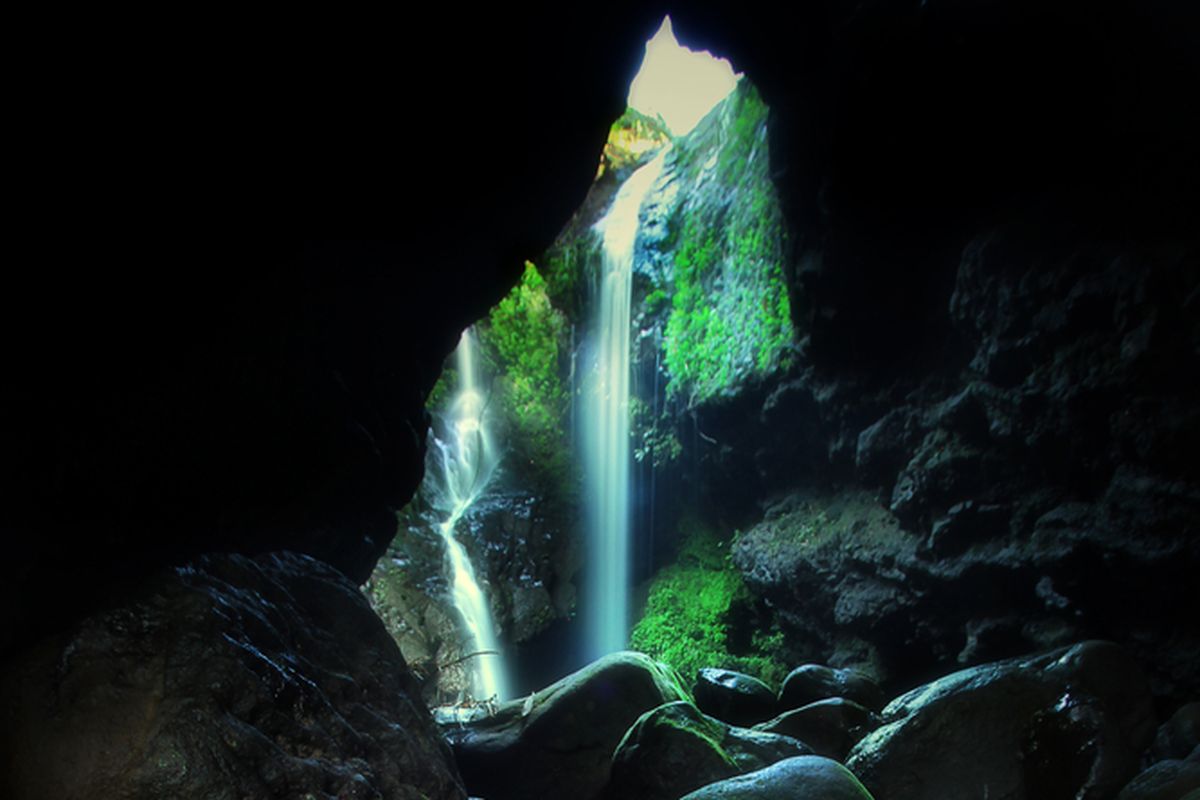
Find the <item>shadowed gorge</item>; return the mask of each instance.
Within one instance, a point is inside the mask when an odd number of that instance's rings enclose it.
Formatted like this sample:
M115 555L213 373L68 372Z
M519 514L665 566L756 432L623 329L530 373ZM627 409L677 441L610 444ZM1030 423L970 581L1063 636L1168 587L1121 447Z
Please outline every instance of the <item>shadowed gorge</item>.
M613 5L577 21L565 13L431 9L429 20L209 16L133 42L131 21L112 18L31 30L48 87L17 92L22 247L3 291L3 607L0 631L0 795L7 797L649 798L776 797L1180 799L1200 792L1200 636L1187 598L1200 561L1200 403L1199 31L1183 3L812 1L783 10L762 4ZM686 131L626 95L666 12L681 45L727 59L742 77Z

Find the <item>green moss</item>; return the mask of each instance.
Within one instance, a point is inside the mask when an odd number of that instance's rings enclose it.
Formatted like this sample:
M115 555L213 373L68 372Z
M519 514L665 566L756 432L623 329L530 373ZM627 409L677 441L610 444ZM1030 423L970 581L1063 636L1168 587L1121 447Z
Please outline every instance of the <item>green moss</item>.
M775 661L771 649L780 643L760 636L750 653L730 653L730 614L736 605L748 601L748 594L741 575L731 563L726 543L711 529L694 521L684 521L688 533L682 540L676 562L662 569L652 581L644 615L631 632L631 646L676 668L682 675L691 678L703 667L720 667L746 672L776 685L786 674L785 666Z
M707 182L695 201L680 203L673 216L673 297L664 335L664 360L668 376L667 394L683 396L691 406L727 392L747 380L762 376L786 365L794 334L782 265L784 249L782 218L768 173L765 140L766 107L749 85L732 94L726 114L732 134L723 138L715 172L715 184ZM692 153L681 139L679 158L688 168L704 161L706 151L699 142ZM727 199L728 203L714 204L713 198Z
M585 279L593 262L598 259L598 243L588 230L565 233L543 256L540 274L544 277L546 293L552 306L561 311L571 319L579 319L582 314L586 300Z
M566 321L551 303L546 282L532 263L527 262L522 280L490 313L487 322L479 326L480 339L493 365L496 382L496 394L508 431L507 437L516 466L546 485L554 485L566 492L564 482L572 470L564 422L570 394L560 374L560 357L565 348Z

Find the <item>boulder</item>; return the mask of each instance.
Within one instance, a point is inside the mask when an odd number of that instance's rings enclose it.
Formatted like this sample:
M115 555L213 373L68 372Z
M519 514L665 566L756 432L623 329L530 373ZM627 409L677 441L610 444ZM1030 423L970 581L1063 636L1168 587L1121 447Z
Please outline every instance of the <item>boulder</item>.
M872 800L872 796L848 769L832 760L817 756L800 756L782 761L758 771L711 784L684 796L683 800L809 800Z
M785 713L769 721L755 726L755 730L791 736L805 743L818 755L842 761L853 746L864 736L880 724L879 716L857 702L843 698L827 698Z
M746 727L770 719L776 712L776 694L768 685L756 678L742 673L716 668L702 668L692 689L696 705L703 712L732 725Z
M209 556L152 578L135 596L83 621L74 631L46 639L9 664L0 683L0 796L16 800L55 797L170 797L185 800L256 797L315 797L461 800L466 796L450 755L420 698L419 690L395 644L356 587L338 571L306 556L284 553L251 558L235 555Z
M1200 702L1192 702L1180 707L1158 730L1151 751L1157 759L1184 759L1200 744Z
M999 662L957 672L911 691L891 702L882 713L884 725L866 736L851 752L846 764L880 800L953 800L978 797L979 786L987 786L992 797L1020 800L1056 797L1105 797L1114 795L1136 772L1139 756L1153 736L1153 710L1147 683L1137 663L1115 644L1092 641L1034 656Z
M878 684L862 673L852 669L834 669L824 665L806 664L793 670L784 681L779 694L779 706L787 710L796 709L820 700L838 697L849 699L870 709L879 709L883 703L883 696Z
M613 752L627 731L642 714L667 702L689 699L675 671L639 653L625 652L608 655L530 696L502 704L493 716L444 728L469 793L493 800L521 800L554 797L588 800L599 796L609 778Z
M1129 783L1118 796L1116 800L1171 800L1200 795L1200 761L1169 759L1157 763L1142 772Z
M759 769L786 758L811 754L810 748L788 736L733 727L704 714L694 704L678 700L643 714L622 740L613 758L612 773L606 796L612 800L634 797L644 800L674 800L709 783Z

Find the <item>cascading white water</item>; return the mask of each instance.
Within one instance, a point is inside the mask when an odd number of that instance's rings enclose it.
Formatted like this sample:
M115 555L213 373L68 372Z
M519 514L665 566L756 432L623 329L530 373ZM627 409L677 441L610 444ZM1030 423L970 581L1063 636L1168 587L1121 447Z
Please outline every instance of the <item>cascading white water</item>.
M478 500L490 481L498 460L485 423L485 401L477 386L473 338L469 330L463 333L456 351L459 384L446 417L445 440L433 435L426 483L431 486L430 499L435 509L445 515L438 528L446 544L446 562L454 604L471 636L474 652L485 653L472 658L475 700L506 699L509 695L504 668L487 600L479 585L472 565L463 547L454 536L455 528L471 505Z
M629 419L631 280L641 204L662 170L667 149L632 174L620 188L606 216L596 226L603 236L599 298L592 336L593 366L581 420L589 526L588 592L586 599L586 652L592 659L627 647L629 623L630 561L630 466Z

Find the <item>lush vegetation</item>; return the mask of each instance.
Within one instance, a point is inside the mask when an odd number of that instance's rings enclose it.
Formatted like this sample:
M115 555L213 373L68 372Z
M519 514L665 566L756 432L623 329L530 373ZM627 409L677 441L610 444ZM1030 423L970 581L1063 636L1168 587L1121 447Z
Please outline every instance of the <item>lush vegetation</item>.
M679 204L673 218L673 295L664 334L665 364L669 378L668 394L684 396L691 405L722 394L752 377L768 373L786 362L789 346L794 337L783 269L783 237L781 216L768 174L765 141L766 108L752 87L745 83L727 100L728 105L694 141L680 140L678 159L698 187L690 199ZM705 175L708 152L718 142L720 147L714 170Z
M527 262L521 281L490 313L488 320L479 327L480 337L496 378L496 392L505 421L511 429L505 440L511 444L511 455L519 470L526 471L545 488L568 489L565 481L571 472L565 418L569 402L569 392L560 374L560 355L565 348L566 322L562 314L553 307L547 291L547 284L533 264Z
M749 673L777 686L786 674L786 666L776 660L773 654L779 650L779 634L755 636L748 653L730 653L730 615L738 604L748 602L749 595L740 573L731 562L726 544L713 530L693 520L685 520L682 526L686 531L676 562L662 569L652 582L645 612L631 633L631 646L673 666L687 679L694 678L698 669L705 667L721 667Z
M671 135L662 117L652 118L632 108L627 108L620 118L611 126L608 138L604 148L598 178L611 170L624 170L644 162L649 155L670 141Z

